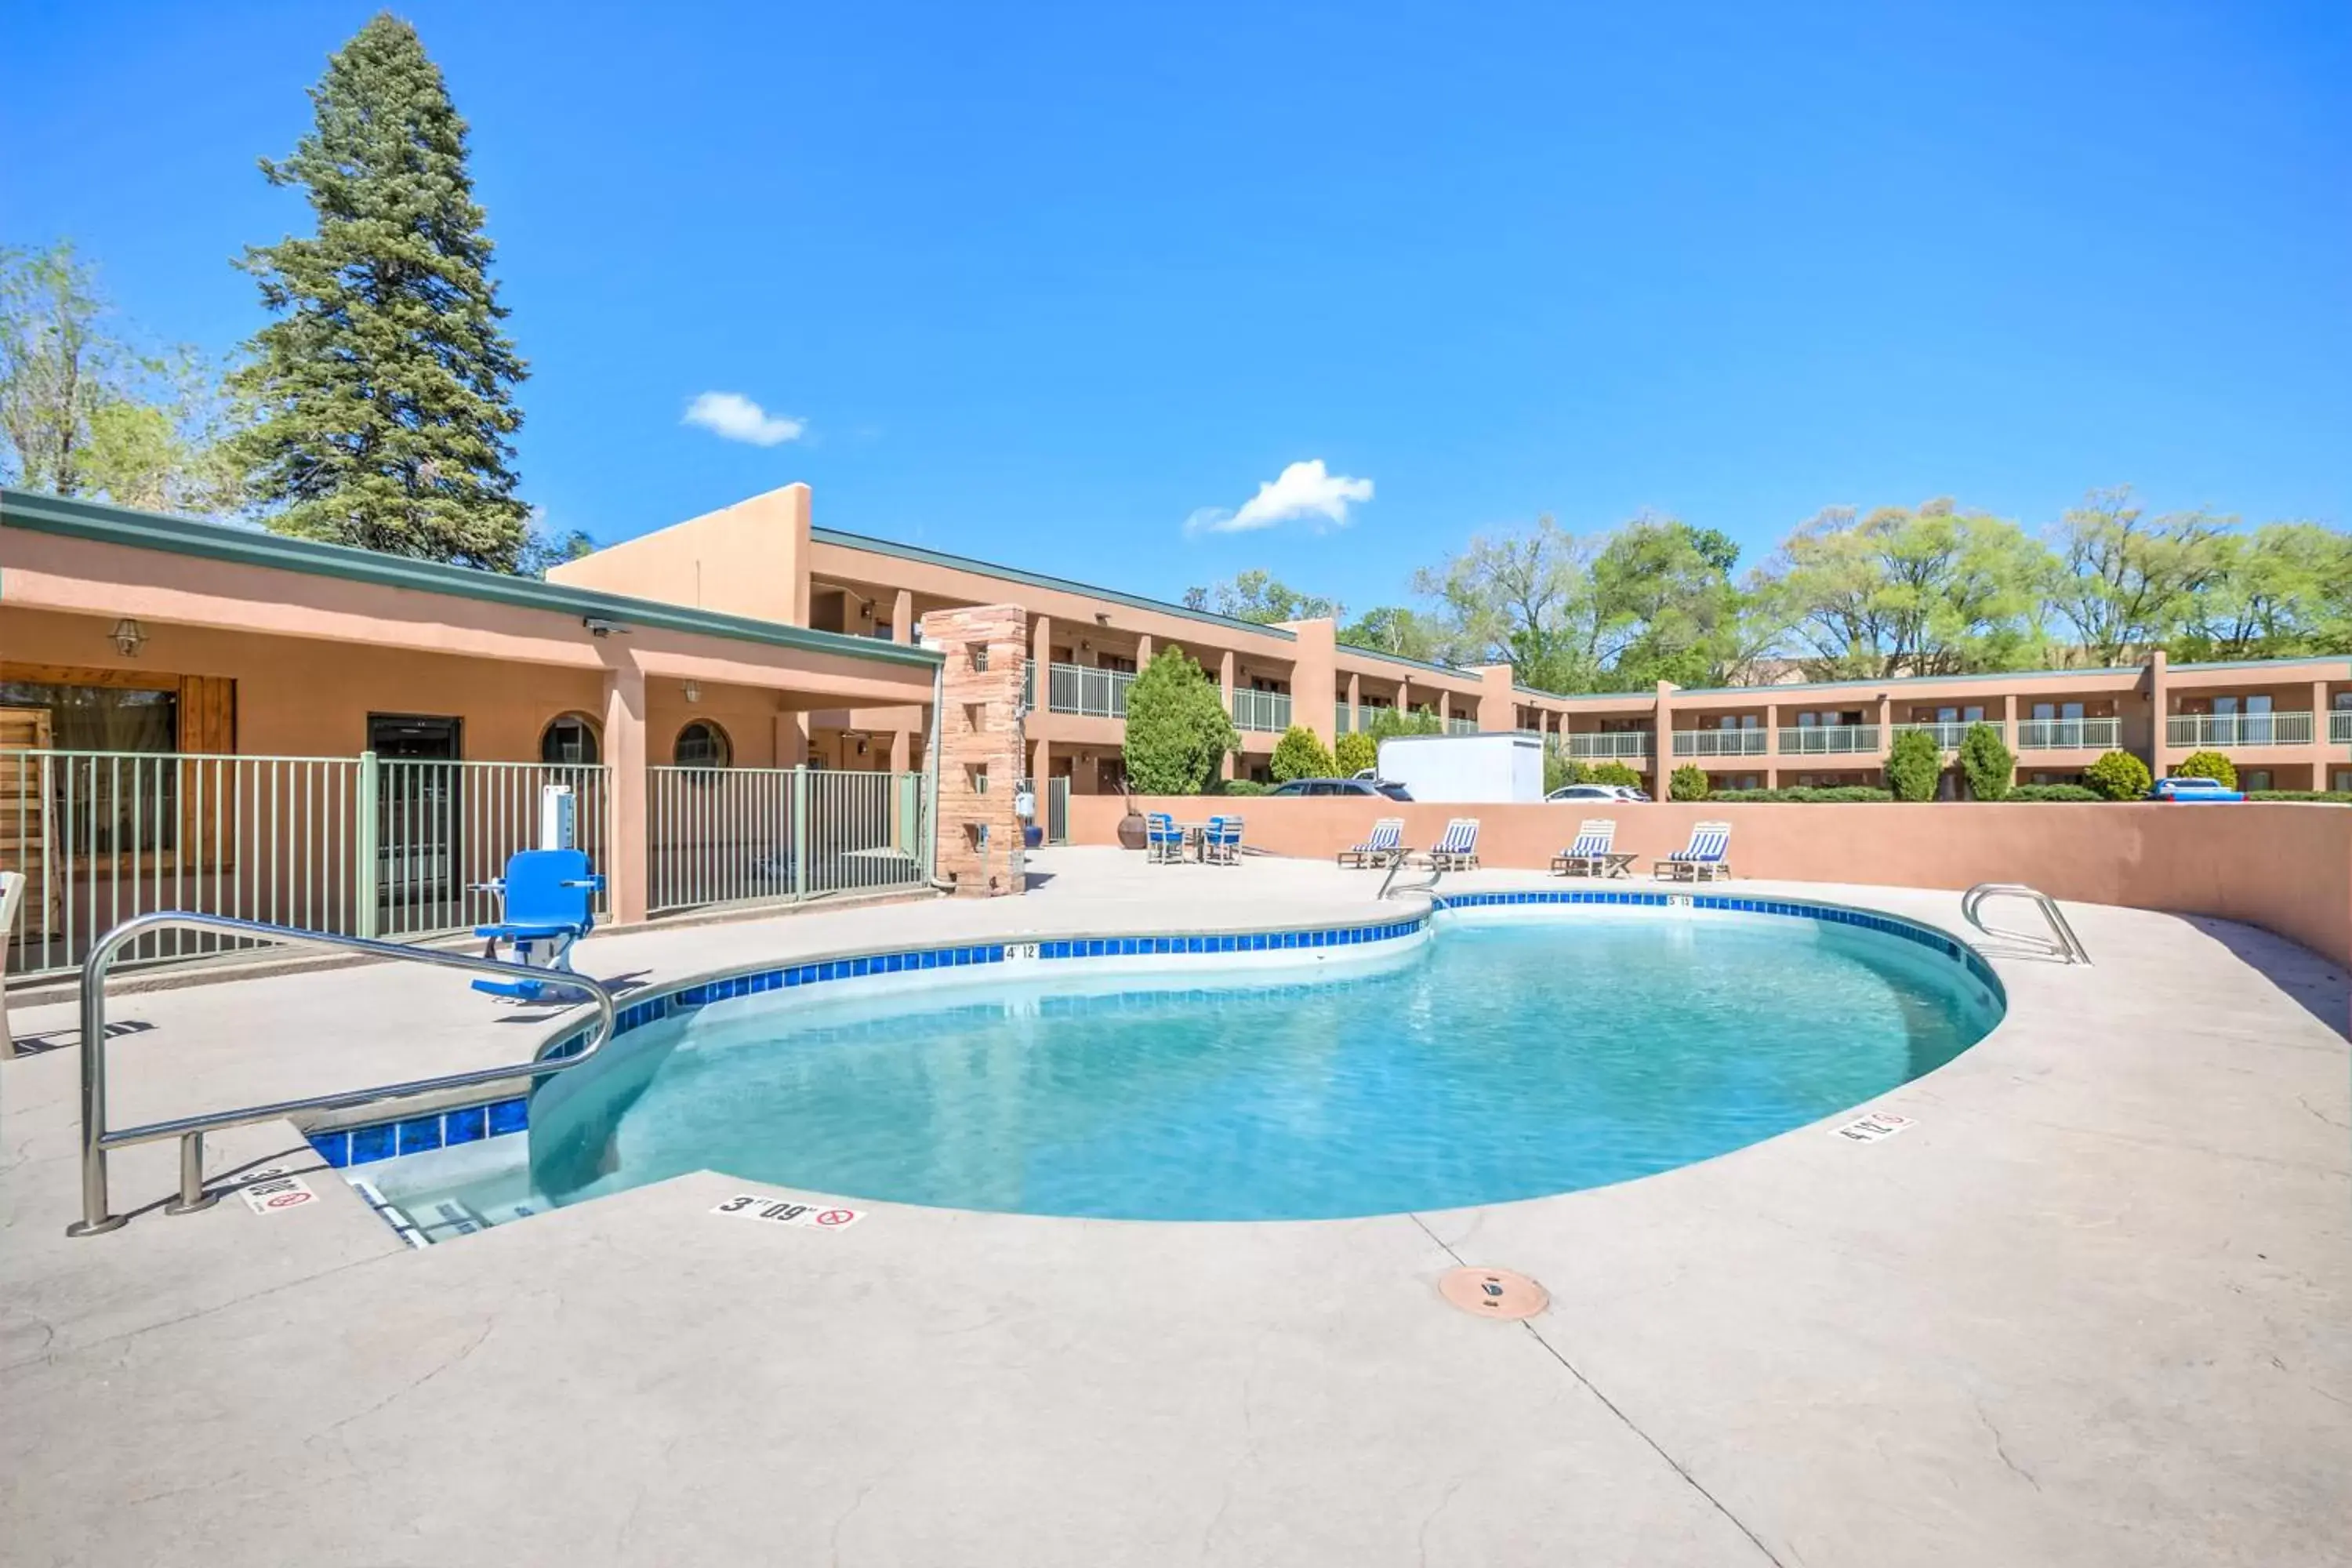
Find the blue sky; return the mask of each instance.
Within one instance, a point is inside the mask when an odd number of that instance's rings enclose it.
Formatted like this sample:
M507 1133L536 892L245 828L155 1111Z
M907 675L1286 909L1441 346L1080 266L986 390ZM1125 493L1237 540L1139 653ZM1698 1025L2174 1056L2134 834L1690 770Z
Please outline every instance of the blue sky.
M615 540L795 479L815 486L818 521L1163 595L1255 564L1361 607L1400 598L1412 566L1545 510L1584 531L1650 507L1727 531L1755 557L1822 505L1908 503L1939 493L2038 524L2093 486L2133 482L2148 504L2352 522L2352 5L2325 4L1595 6L591 5L406 5L468 120L513 334L533 366L520 453L526 491L557 522ZM226 350L261 320L234 253L307 222L298 196L268 189L253 161L287 153L309 123L304 91L370 5L79 4L17 8L5 26L11 89L0 102L0 242L80 241L128 312L156 334ZM781 440L756 446L684 422L703 393L747 397L735 426Z

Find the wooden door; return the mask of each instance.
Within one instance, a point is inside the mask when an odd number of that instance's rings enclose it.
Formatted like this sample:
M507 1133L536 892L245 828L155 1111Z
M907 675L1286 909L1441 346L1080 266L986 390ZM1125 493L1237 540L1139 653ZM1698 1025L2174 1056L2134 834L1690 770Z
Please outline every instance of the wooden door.
M45 759L20 754L47 750L52 739L50 714L46 709L0 708L0 868L19 870L27 878L18 930L25 938L35 938L60 930L64 876L47 873L64 870L47 855L54 834L52 805L46 792Z

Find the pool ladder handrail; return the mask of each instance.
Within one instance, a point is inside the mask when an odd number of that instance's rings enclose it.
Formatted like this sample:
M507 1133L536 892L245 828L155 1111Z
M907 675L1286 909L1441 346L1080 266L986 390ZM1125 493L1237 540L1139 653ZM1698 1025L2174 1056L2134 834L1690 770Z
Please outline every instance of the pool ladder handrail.
M1962 899L1962 914L1971 926L1989 936L2022 942L2042 952L2068 963L2092 964L2092 960L2055 900L2030 885L2009 883L1979 883L1969 889ZM2049 937L1990 925L1981 918L1980 908L1990 898L2003 896L2023 898L2035 904L2053 933Z
M81 1061L80 1076L82 1219L68 1226L68 1236L92 1236L120 1228L131 1216L110 1213L107 1157L110 1150L172 1138L180 1139L180 1191L164 1212L182 1215L209 1207L222 1194L205 1192L202 1136L207 1131L274 1121L302 1111L341 1110L449 1089L525 1078L535 1079L576 1068L594 1056L614 1036L617 1020L613 992L605 983L585 973L519 964L470 954L188 911L158 911L133 918L112 929L92 948L82 967L80 984ZM591 1035L577 1052L520 1063L176 1119L112 1131L106 1126L106 975L120 950L136 938L159 930L209 931L283 944L312 946L569 987L587 993L597 1010Z
M1430 874L1426 881L1407 884L1402 887L1394 887L1396 877L1407 865L1405 855L1400 853L1391 860L1388 871L1376 898L1383 900L1391 897L1391 890L1398 894L1434 891L1443 874L1442 869L1434 866L1429 868Z

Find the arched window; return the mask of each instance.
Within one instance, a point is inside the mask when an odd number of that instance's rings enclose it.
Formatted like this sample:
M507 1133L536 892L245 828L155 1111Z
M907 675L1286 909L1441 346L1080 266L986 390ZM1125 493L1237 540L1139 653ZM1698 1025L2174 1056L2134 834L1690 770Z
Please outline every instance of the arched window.
M673 760L677 766L723 768L731 765L731 744L724 731L713 721L698 719L688 723L679 732L674 744Z
M585 717L576 713L565 713L548 723L541 738L541 763L561 765L593 765L601 761L600 742L595 726Z

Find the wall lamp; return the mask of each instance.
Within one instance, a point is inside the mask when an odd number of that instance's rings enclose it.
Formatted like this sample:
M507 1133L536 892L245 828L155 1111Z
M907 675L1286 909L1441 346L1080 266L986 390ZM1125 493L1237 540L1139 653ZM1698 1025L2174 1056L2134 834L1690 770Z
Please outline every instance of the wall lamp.
M136 619L121 618L115 624L110 635L118 651L125 658L136 658L148 637Z
M631 628L620 622L604 617L593 616L584 616L581 624L595 637L601 638L615 634L627 635Z

